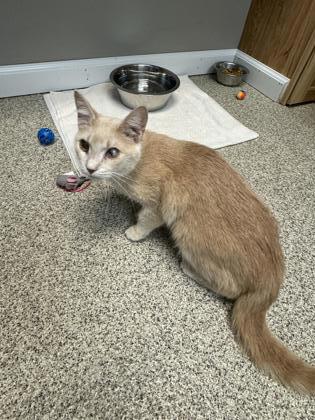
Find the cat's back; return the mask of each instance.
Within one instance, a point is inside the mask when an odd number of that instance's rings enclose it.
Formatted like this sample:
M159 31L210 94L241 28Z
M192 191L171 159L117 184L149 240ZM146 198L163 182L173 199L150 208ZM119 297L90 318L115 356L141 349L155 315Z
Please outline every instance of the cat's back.
M245 185L245 181L216 151L208 147L189 141L175 139L164 135L152 132L148 132L144 144L144 154L143 159L154 166L157 165L171 170L172 178L180 182L184 182L187 186L191 183L195 183L214 188L218 186L222 189L223 185L231 186L231 184L238 184Z
M275 221L271 213L252 190L244 178L225 161L215 150L193 142L178 140L160 134L150 133L147 139L147 149L146 154L150 156L149 160L152 164L152 172L161 170L160 177L163 186L164 196L169 205L175 205L185 212L198 213L206 215L210 213L223 223L233 220L237 224L257 226L258 221L276 226Z

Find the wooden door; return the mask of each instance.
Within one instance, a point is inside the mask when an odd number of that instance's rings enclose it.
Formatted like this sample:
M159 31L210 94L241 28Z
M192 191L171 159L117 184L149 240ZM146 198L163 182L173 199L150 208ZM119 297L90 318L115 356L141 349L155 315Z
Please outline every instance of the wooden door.
M315 26L315 0L252 0L239 45L239 49L289 78L291 78L310 38L314 32Z
M315 100L315 68L314 59L315 37L315 0L252 0L252 1L239 45L239 49L291 79L289 84L280 102L284 104L294 104L302 102Z

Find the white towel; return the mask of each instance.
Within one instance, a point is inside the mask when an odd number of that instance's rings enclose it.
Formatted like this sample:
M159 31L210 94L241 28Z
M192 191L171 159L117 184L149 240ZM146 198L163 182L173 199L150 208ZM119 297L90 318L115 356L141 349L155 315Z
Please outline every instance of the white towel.
M215 101L199 88L186 76L180 76L180 86L172 95L166 106L160 110L149 113L147 128L153 131L159 132L181 140L190 140L215 149L239 143L257 138L258 134L244 126L234 118ZM46 103L70 157L75 170L79 175L81 171L80 164L76 156L74 148L74 139L77 129L77 120L76 109L72 90L63 92L54 92L44 95ZM78 91L85 96L91 104L98 112L111 117L123 118L131 111L120 102L116 89L109 83L103 83Z

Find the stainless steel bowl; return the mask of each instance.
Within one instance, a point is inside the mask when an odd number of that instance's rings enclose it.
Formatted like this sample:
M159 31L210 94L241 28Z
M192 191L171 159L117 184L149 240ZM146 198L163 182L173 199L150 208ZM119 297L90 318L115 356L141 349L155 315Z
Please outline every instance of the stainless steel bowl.
M150 111L156 110L165 106L171 95L180 85L180 81L176 74L164 68L153 65L145 64L129 64L117 68L111 72L110 79L113 84L118 90L122 103L128 107L133 109L139 106L144 106Z
M229 86L236 86L240 85L243 76L249 73L248 69L236 63L228 62L220 62L215 65L217 78L218 82L224 85Z

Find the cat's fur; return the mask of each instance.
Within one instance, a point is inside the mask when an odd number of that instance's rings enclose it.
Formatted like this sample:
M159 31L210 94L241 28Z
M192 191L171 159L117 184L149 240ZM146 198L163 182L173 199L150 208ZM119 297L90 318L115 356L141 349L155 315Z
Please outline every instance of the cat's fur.
M284 274L283 256L280 245L276 221L270 212L251 190L242 178L213 150L191 142L181 141L145 130L148 112L142 106L131 112L122 122L99 115L81 95L76 92L75 97L78 114L79 131L76 138L77 152L83 166L93 172L94 177L108 180L130 198L141 204L142 208L138 215L138 222L125 231L128 239L135 241L143 239L154 229L164 224L169 228L182 257L182 268L184 272L205 287L227 298L235 301L232 316L233 327L246 352L258 366L284 384L302 392L315 393L315 368L299 359L273 336L266 325L266 311L277 298ZM119 149L120 153L116 158L105 157L106 150L112 147ZM80 138L89 142L89 152L83 152L80 147Z

